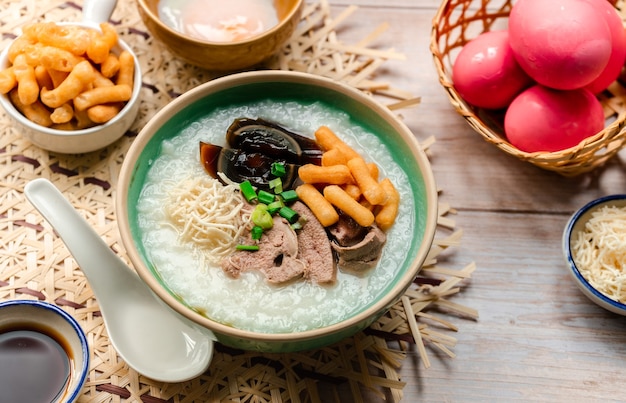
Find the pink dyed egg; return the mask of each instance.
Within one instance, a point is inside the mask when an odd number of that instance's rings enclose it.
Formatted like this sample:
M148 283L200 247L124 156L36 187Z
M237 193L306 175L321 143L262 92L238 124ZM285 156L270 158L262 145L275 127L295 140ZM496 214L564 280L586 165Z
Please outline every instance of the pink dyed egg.
M610 30L600 8L588 1L582 0L519 0L512 8L509 19L510 44L521 67L535 80L539 83L552 88L569 90L586 86L599 77L607 65L612 51L612 40Z
M531 84L532 80L521 68L517 62L509 44L509 31L493 31L484 33L467 43L456 58L453 68L453 82L456 89L465 101L475 106L490 109L499 109L507 107L514 97Z
M604 119L602 106L596 97L589 91L585 89L567 90L556 90L539 85L534 85L520 94L510 105L505 115L504 125L506 136L510 143L522 151L529 152L545 151L550 152L563 150L577 145L584 139L601 131L604 126Z
M626 60L626 33L621 18L614 7L608 0L585 0L590 4L594 5L603 15L611 33L612 43L612 51L607 65L599 77L586 86L587 89L596 94L606 89L611 83L617 79L623 67Z

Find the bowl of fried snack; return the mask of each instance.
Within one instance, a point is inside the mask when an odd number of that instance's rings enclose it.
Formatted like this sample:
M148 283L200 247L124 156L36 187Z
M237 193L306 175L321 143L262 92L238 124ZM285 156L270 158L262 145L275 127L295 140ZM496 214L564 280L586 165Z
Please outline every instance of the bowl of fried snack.
M22 32L0 55L0 103L21 134L34 144L49 151L69 154L91 152L105 147L116 141L130 128L138 113L141 82L141 72L136 56L130 47L119 38L116 29L108 22L96 22L84 21L79 23L36 22L23 27Z

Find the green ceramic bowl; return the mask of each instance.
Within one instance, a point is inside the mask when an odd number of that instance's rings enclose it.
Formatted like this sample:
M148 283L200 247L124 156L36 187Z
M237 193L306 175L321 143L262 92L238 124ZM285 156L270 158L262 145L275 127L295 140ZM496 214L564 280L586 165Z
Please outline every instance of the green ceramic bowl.
M369 96L338 82L307 74L288 72L264 71L230 75L199 86L176 99L157 113L138 135L125 158L120 175L116 200L116 208L121 237L130 259L139 275L164 302L189 319L213 331L218 341L231 347L268 352L286 352L315 348L331 344L354 334L370 325L388 310L403 295L421 268L432 244L436 228L437 212L437 193L429 161L410 130L389 110ZM414 201L409 211L402 211L396 223L402 222L403 242L396 242L389 238L383 256L388 250L401 250L401 257L393 259L394 272L379 289L374 297L338 323L297 332L270 333L240 329L211 319L192 307L165 281L151 260L150 247L144 244L138 221L137 205L148 171L161 152L163 142L170 140L217 109L234 105L243 106L266 100L280 104L292 102L305 104L318 102L349 116L351 124L362 127L376 143L385 148L406 179L401 185Z

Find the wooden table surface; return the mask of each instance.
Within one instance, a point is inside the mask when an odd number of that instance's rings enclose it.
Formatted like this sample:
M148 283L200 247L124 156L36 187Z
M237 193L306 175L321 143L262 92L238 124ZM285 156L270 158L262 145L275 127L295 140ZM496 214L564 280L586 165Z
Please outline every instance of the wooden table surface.
M451 321L459 327L454 359L427 345L431 366L425 369L417 350L410 350L401 369L402 380L406 382L403 402L443 402L578 401L591 402L626 401L626 318L608 312L590 302L578 289L567 273L561 249L561 235L567 220L574 211L593 199L605 195L626 192L625 149L604 168L584 177L568 178L537 168L504 153L478 135L453 108L439 82L429 49L432 20L439 6L439 0L329 0L337 13L351 5L359 5L357 12L337 29L337 35L347 44L360 40L382 23L389 22L389 30L373 44L382 49L394 48L408 57L405 61L387 61L381 78L422 98L420 106L400 111L407 125L419 140L437 139L430 149L432 168L443 200L458 211L452 217L464 233L460 246L440 258L440 265L460 269L473 261L477 268L469 282L452 301L478 310L478 320L456 318Z
M626 150L615 156L605 168L577 178L565 178L509 156L484 140L455 112L439 82L429 49L430 28L439 4L437 0L344 0L331 2L334 6L360 5L355 20L368 23L354 25L340 35L345 42L361 37L369 29L385 21L391 24L379 46L393 48L407 55L407 61L388 63L389 80L396 86L407 89L422 97L422 105L402 112L408 126L420 141L434 135L437 141L432 147L432 167L443 200L458 210L455 220L464 233L461 245L442 265L461 267L471 261L478 265L470 283L454 301L479 310L478 321L458 320L458 344L454 347L455 359L436 353L436 349L428 349L432 367L425 369L416 351L412 351L404 363L401 373L406 384L404 401L441 402L480 401L626 401L626 319L606 311L592 303L580 292L567 273L561 249L562 232L569 217L578 208L597 197L626 191Z

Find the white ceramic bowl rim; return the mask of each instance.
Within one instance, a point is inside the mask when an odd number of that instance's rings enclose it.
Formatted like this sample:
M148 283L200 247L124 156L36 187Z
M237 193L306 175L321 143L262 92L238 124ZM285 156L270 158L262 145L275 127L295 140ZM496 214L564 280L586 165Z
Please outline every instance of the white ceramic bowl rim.
M563 234L562 245L566 261L571 269L572 273L580 284L583 285L588 292L606 304L612 306L614 310L626 312L626 304L620 302L612 299L595 288L588 281L580 272L574 261L571 246L571 239L574 227L580 218L586 213L600 205L606 204L615 200L626 200L626 194L615 194L596 199L588 203L574 213L567 223Z
M96 125L85 129L75 130L63 130L55 129L39 125L26 118L21 112L17 110L6 94L0 97L0 104L5 110L9 114L23 125L36 131L55 136L67 137L88 135L97 132L114 125L120 120L131 110L133 105L138 102L142 83L142 76L140 66L137 58L131 47L119 37L117 46L124 50L128 51L133 55L135 67L133 90L131 98L114 118L103 124ZM0 54L0 69L5 68L5 64L8 63L8 58L9 44ZM84 27L94 29L93 23L87 22L59 22L58 25L75 25Z
M292 8L289 14L280 20L273 27L258 34L243 40L230 42L222 42L203 40L189 35L183 32L177 30L164 23L159 16L154 14L147 6L144 8L145 0L139 0L140 7L142 7L145 12L150 15L151 19L163 29L174 35L182 37L191 42L196 44L203 45L228 46L243 45L257 41L260 38L265 37L283 27L289 21L299 8L303 6L304 0L297 0L296 6Z
M45 309L50 311L60 316L71 326L80 342L81 348L81 353L84 364L82 368L79 368L79 373L76 374L77 378L74 382L78 387L71 391L69 395L64 397L66 401L75 401L78 397L86 380L89 369L89 355L88 342L84 332L74 317L56 305L44 301L32 300L10 300L1 302L0 303L0 310L5 307L22 306L26 305L34 308Z

